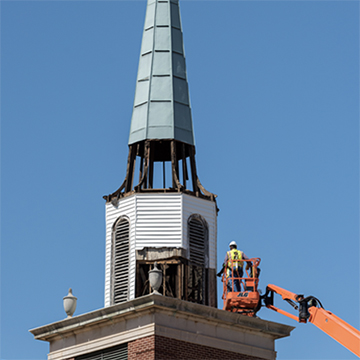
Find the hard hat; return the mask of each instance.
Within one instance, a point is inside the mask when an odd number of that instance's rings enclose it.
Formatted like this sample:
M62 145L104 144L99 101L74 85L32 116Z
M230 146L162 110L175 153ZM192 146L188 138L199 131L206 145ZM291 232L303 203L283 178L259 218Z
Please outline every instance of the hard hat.
M230 246L234 246L237 247L237 243L235 241L231 241L229 244L229 248Z

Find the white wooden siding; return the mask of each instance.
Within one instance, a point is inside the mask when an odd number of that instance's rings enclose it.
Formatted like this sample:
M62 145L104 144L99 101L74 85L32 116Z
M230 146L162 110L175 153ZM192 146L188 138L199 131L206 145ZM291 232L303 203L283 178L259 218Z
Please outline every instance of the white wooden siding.
M116 208L112 203L106 203L106 262L105 285L105 306L111 306L111 265L112 243L112 233L113 225L120 216L127 216L130 223L130 242L129 246L130 250L129 259L130 259L129 270L129 299L133 299L135 295L134 293L135 275L135 225L135 207L134 205L135 201L134 197L129 197L121 200Z
M209 268L217 268L217 227L217 223L216 204L213 202L192 196L184 194L183 197L183 232L185 235L184 243L184 248L188 249L188 245L187 232L188 231L187 224L189 217L194 214L198 214L202 216L206 221L208 225L209 234Z
M187 228L187 224L189 217L193 214L198 214L204 217L208 225L209 235L209 267L216 269L216 249L217 225L216 204L210 201L194 197L189 195L177 194L135 194L127 198L120 199L118 206L114 206L111 202L106 204L106 261L105 284L105 306L111 306L111 265L112 243L112 230L115 222L121 216L126 216L129 220L130 224L129 299L134 299L135 295L135 279L136 263L135 250L140 250L146 247L174 247L188 249Z
M183 247L182 239L181 194L164 194L158 195L146 194L144 195L136 195L136 249L138 250L147 247Z

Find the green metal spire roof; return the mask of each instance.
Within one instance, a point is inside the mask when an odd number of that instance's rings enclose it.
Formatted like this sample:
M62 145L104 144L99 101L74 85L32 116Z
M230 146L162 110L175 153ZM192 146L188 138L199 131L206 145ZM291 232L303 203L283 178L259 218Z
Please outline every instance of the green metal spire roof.
M178 0L148 0L137 79L134 104L130 130L129 145L148 139L174 139L195 146L186 71L180 13Z

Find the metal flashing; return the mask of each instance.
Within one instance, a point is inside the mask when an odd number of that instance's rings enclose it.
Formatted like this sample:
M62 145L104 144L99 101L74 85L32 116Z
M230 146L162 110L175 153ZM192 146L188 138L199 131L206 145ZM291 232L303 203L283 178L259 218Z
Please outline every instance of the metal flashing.
M179 4L178 0L148 0L143 34L134 101L130 130L129 145L145 140L160 139L177 140L190 145L195 145L192 119L185 61Z

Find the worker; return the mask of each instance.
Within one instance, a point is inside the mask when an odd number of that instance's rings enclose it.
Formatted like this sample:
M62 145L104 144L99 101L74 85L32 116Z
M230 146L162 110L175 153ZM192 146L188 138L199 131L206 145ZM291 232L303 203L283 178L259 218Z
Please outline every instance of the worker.
M228 278L234 276L234 291L239 292L241 291L239 278L243 278L243 267L244 261L234 261L237 260L245 260L247 265L245 266L247 271L252 265L251 261L246 261L248 258L243 252L237 249L237 244L235 241L231 241L229 244L230 251L227 252L225 257L224 264L227 268L226 277L228 279L227 283L228 291L233 291L232 286L232 279ZM233 269L230 268L232 263ZM231 259L233 261L231 264Z

